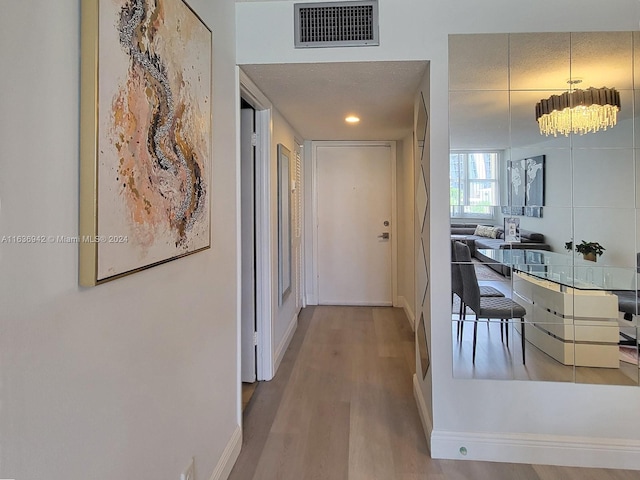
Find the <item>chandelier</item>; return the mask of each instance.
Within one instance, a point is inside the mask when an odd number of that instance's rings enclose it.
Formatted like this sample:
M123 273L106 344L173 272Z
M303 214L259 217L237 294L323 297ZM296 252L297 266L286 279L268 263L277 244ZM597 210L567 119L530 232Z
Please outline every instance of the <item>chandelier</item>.
M619 92L613 88L591 88L583 90L579 89L572 90L540 100L536 105L536 119L539 123L540 133L547 136L551 135L556 136L560 134L567 136L571 133L582 135L586 133L599 131L615 126L617 122L617 114L621 106ZM568 82L571 86L582 81L574 80Z

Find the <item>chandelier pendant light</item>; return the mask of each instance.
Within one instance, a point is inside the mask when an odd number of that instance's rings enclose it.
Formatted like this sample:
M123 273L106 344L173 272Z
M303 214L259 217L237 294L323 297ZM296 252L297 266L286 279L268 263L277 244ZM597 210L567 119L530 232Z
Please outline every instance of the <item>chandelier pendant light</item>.
M615 126L617 122L617 114L621 107L619 92L614 88L596 88L592 87L584 90L578 89L573 90L541 100L536 105L536 119L539 124L540 133L547 136L551 135L556 136L560 134L567 136L571 133L582 135L588 133L606 129ZM568 81L571 86L581 80Z

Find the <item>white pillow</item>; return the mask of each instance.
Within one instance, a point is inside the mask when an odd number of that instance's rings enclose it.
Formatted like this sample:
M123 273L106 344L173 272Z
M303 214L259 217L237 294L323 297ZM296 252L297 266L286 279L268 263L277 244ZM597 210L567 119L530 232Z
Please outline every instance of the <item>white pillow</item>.
M492 238L498 238L499 232L499 227L488 226L484 225L478 225L475 230L474 235L483 237Z

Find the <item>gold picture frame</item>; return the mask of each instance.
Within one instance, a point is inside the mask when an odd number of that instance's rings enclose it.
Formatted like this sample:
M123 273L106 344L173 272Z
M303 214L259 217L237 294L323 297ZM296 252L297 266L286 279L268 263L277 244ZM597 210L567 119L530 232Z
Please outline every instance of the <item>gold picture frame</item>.
M212 113L212 73L213 53L212 32L184 0L83 0L81 16L81 114L79 252L79 282L81 286L93 286L210 248L211 238L210 224Z

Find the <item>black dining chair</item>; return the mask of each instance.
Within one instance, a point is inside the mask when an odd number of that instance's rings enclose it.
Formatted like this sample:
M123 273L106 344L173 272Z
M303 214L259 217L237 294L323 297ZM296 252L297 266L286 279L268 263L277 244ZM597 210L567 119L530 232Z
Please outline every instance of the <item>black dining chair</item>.
M455 253L455 245L452 243L451 254L451 271L452 293L452 307L454 303L454 295L458 296L460 300L460 306L458 314L457 338L460 342L463 334L464 322L466 315L466 307L462 298L463 290L463 284L458 262ZM504 294L496 288L486 285L480 285L480 297L504 297Z
M471 262L470 252L467 245L456 241L455 250L463 284L463 301L475 314L472 361L475 365L475 359L477 339L477 327L479 319L499 319L501 323L501 335L504 327L506 327L506 339L508 348L508 319L520 319L521 325L522 359L525 365L525 324L524 317L527 311L521 305L509 298L503 297L480 297L480 290L474 268Z

